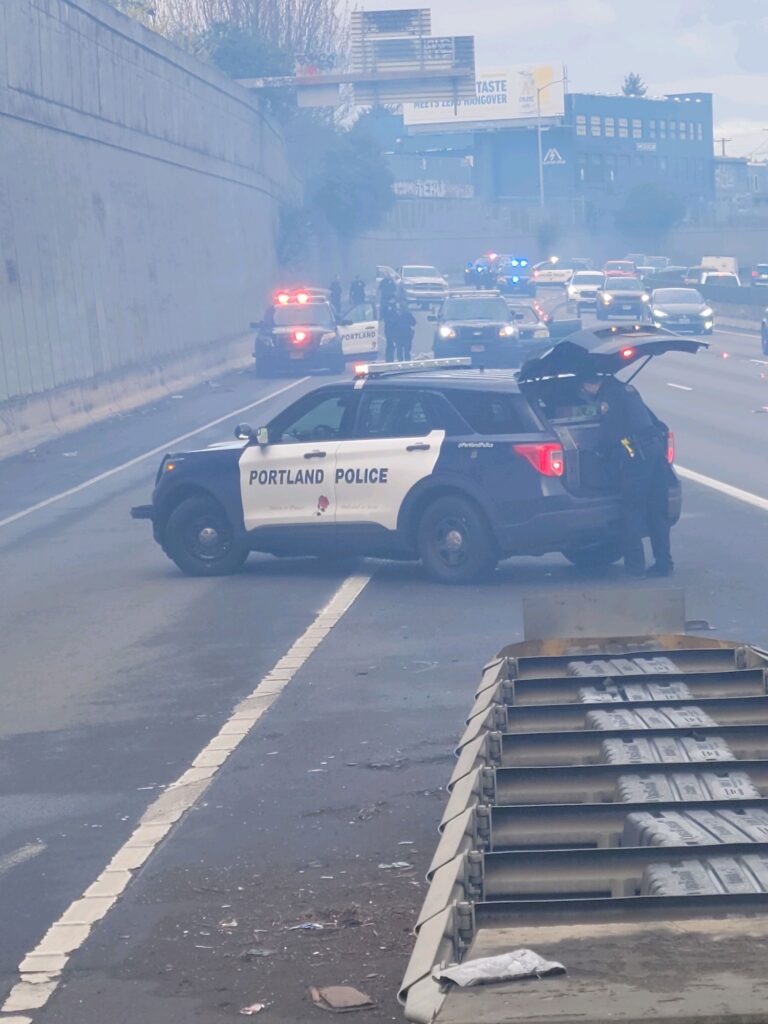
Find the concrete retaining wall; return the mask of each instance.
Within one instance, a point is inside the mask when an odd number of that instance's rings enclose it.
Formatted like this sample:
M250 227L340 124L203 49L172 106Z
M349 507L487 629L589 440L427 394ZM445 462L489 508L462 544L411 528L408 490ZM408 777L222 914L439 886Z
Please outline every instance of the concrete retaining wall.
M20 411L53 407L52 415L98 417L103 382L119 381L120 402L132 402L153 374L181 381L194 364L201 368L230 365L232 347L263 310L263 299L276 277L275 239L279 201L298 190L289 171L281 135L247 92L98 0L4 0L0 5L0 450L25 445L24 428L44 436L43 424Z

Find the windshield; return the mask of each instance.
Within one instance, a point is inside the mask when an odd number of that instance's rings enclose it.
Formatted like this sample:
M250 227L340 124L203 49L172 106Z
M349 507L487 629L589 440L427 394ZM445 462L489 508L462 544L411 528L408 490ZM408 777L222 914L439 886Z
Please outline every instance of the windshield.
M598 272L577 272L573 277L571 283L575 285L602 285L605 279L605 275Z
M625 278L618 278L611 280L607 280L605 286L605 291L610 292L643 292L644 288L643 283L637 279Z
M493 298L487 299L478 298L476 299L450 299L445 302L442 308L442 320L483 320L501 322L509 321L509 315L507 307L502 299Z
M540 318L532 306L524 305L511 305L508 310L516 323L529 324L536 324L540 323Z
M402 277L439 277L441 276L439 272L435 267L429 266L420 266L415 265L411 266L403 266L402 271Z
M694 289L658 289L653 292L653 298L656 303L663 304L684 304L703 303L703 299L700 293Z
M291 326L322 326L333 327L334 323L330 308L326 303L318 303L316 304L273 306L274 312L273 319L274 325L278 327Z

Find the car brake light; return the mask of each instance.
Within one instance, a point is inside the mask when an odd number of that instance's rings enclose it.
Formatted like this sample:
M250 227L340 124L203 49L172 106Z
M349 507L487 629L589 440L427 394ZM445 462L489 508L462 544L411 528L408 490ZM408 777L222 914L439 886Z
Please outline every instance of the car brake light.
M759 276L757 271L755 270L752 271L752 276L753 278L757 278Z
M628 347L621 350L621 354L622 358L626 359L630 359L634 357L635 353L635 349L631 347Z
M541 475L549 477L561 477L564 472L564 460L562 447L559 443L546 442L542 443L513 444L513 450L527 461Z
M302 330L298 330L294 332L293 339L296 344L301 344L306 341L308 336L306 332Z
M668 434L667 445L667 459L670 465L674 464L676 454L675 447L675 436L673 432L669 430Z

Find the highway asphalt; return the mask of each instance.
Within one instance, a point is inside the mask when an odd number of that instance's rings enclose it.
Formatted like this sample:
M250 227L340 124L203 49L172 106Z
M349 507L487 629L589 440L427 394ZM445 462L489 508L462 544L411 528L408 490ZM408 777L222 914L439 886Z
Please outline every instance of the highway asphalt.
M296 673L184 818L173 827L117 903L72 958L46 1007L15 1016L51 1024L225 1023L250 1004L266 1003L259 1019L289 1024L324 1018L307 997L309 985L353 984L377 1003L363 1018L373 1024L402 1018L394 997L407 959L452 762L452 751L484 662L503 645L521 638L521 598L530 592L558 593L596 586L617 592L626 585L618 569L588 581L559 557L507 561L488 584L460 590L427 583L417 565L365 562L336 571L309 559L281 561L252 555L242 575L217 581L184 579L152 542L148 525L129 520L128 507L147 500L160 455L140 456L209 422L233 415L182 443L199 445L227 437L238 419L257 424L313 382L260 382L243 372L0 464L0 569L4 581L0 633L3 714L0 718L0 997L16 984L22 959L121 849L149 804L188 766L354 572L358 595L309 656L299 658ZM677 434L679 462L687 469L767 498L768 373L756 334L718 331L707 354L667 357L637 378L642 393ZM697 483L686 482L684 516L674 535L677 576L661 585L686 589L689 618L708 621L717 635L768 645L768 574L765 570L767 510ZM303 922L324 927L290 930Z

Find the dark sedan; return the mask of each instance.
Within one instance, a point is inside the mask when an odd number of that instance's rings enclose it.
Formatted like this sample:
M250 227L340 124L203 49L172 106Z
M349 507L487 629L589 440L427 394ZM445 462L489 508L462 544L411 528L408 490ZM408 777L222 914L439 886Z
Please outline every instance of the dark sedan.
M475 365L506 368L520 366L522 354L518 344L520 336L519 331L503 299L496 292L460 293L451 294L445 301L436 315L427 318L436 324L433 345L435 357L469 357Z
M690 331L697 334L712 335L714 327L714 312L697 290L692 288L659 288L651 292L650 313L651 322L659 327L663 327L675 332Z
M606 320L617 317L633 317L639 320L645 320L647 316L650 297L642 281L636 278L618 277L607 277L604 287L598 292L596 307L596 316L598 320Z

